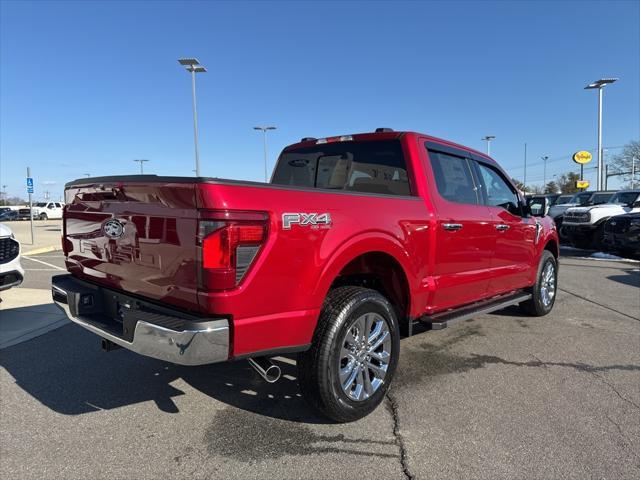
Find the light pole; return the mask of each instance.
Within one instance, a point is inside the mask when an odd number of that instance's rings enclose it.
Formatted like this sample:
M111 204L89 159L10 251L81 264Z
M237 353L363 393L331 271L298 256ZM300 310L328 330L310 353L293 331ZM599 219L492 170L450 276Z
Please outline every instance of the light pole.
M496 138L495 136L491 136L489 135L484 137L480 140L486 141L487 143L487 156L490 156L490 144L492 140Z
M606 85L616 82L619 78L603 78L587 85L584 89L598 89L598 135L597 168L597 190L602 190L603 186L603 176L604 170L603 166L602 143L602 110L603 88Z
M201 65L197 59L193 58L182 58L177 61L185 67L187 71L191 72L192 82L192 103L193 107L194 129L195 157L195 166L196 176L200 177L199 147L198 142L197 108L196 101L196 81L195 79L196 73L203 73L207 71L205 67Z
M543 172L543 185L545 189L546 187L546 165L547 161L549 158L549 156L542 156L541 159L542 159L544 163Z
M84 173L84 175L88 178L91 176L90 173Z
M256 126L253 130L258 130L263 132L263 138L264 160L264 168L265 182L269 181L268 180L267 165L267 136L266 134L268 130L274 130L277 128L274 126Z
M134 162L139 162L140 164L140 174L143 174L143 162L147 162L150 160L146 159L135 159ZM88 174L85 175L89 176Z
M526 196L527 168L527 144L525 141L524 146L524 169L523 188L524 193Z

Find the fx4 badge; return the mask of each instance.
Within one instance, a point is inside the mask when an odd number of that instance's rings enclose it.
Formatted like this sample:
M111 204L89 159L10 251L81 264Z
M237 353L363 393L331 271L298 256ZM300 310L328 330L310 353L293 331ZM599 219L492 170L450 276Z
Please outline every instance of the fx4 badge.
M283 229L288 230L292 228L292 225L297 224L301 226L309 226L312 228L318 228L321 226L324 228L330 228L331 224L331 217L329 213L283 213L282 218Z

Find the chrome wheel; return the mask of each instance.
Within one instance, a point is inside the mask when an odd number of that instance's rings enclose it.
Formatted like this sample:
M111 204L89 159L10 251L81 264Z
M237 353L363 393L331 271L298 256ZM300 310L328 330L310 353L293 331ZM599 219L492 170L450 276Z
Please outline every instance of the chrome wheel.
M374 313L367 313L355 319L347 329L345 336L342 340L339 361L339 380L343 391L351 400L362 401L374 394L383 383L389 366L392 344L391 335L387 321L381 315Z
M545 266L542 273L540 285L540 298L545 308L550 307L553 302L554 297L556 293L556 280L555 267L553 263L549 261Z

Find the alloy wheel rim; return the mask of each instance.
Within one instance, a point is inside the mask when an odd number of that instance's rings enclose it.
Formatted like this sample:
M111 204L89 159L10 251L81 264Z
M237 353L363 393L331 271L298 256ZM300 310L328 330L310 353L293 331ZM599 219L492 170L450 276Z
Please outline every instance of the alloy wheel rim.
M341 348L338 362L339 380L343 391L352 401L362 401L371 397L380 387L383 383L389 367L392 346L390 330L387 322L381 315L371 312L356 318L348 327L341 343Z
M552 304L556 291L556 283L555 268L552 262L548 262L545 266L542 273L541 284L540 288L541 300L546 309Z

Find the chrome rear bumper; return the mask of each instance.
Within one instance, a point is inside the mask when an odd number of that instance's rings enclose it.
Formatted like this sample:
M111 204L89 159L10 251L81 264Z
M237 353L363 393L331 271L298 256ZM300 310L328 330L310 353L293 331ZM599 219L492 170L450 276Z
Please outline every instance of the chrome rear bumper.
M226 361L229 356L229 325L227 319L202 319L186 315L178 311L162 307L101 287L79 280L69 275L61 275L52 278L52 294L54 302L64 311L70 320L101 337L139 354L181 365L200 365ZM117 311L122 320L117 321L106 312Z

